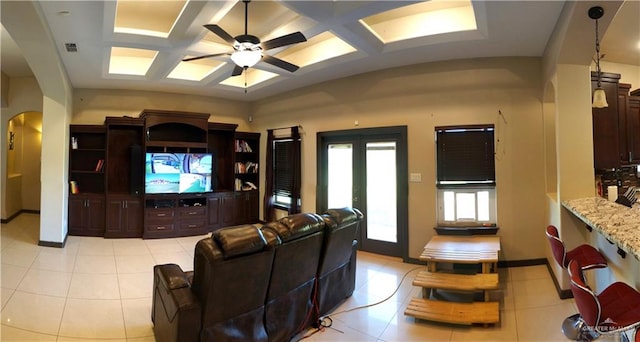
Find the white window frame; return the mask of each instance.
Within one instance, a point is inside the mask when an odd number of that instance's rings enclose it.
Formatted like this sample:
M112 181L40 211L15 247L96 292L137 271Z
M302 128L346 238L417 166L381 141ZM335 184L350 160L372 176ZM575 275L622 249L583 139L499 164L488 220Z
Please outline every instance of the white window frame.
M460 186L456 187L437 188L437 203L438 211L437 216L439 225L445 226L449 225L454 226L458 226L463 225L468 226L488 224L497 224L496 195L496 188L493 186ZM454 207L454 220L445 220L445 208L444 198L445 192L454 192L454 202L458 193L472 193L476 195L476 204L475 213L476 219L457 219L457 207ZM480 191L489 191L489 220L478 220L477 195Z

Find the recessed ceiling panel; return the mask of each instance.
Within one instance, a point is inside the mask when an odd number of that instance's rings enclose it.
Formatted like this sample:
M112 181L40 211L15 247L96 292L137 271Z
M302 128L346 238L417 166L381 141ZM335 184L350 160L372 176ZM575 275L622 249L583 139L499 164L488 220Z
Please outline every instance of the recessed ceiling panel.
M260 83L268 80L277 76L277 74L262 70L258 69L249 69L244 71L242 75L238 76L233 76L226 79L219 84L235 87L244 88L249 88Z
M455 32L476 30L477 28L473 7L470 0L462 1L433 0L408 6L377 14L363 19L360 21L385 44L398 41L426 36Z
M248 5L248 21L247 30L248 34L256 36L263 41L269 40L265 37L270 34L280 26L290 22L297 18L298 14L281 5L278 1L251 1ZM245 33L245 5L242 1L238 1L236 5L218 22L211 22L211 24L216 24L226 31L230 36L235 37ZM212 32L208 32L202 40L230 45ZM278 36L274 34L272 38ZM291 32L285 32L284 34Z
M277 57L302 67L340 56L356 51L356 49L328 31L315 36L304 43L293 46L276 55Z
M220 67L226 63L215 60L207 59L198 60L187 62L180 62L171 72L166 78L196 81L200 81L209 75ZM191 57L195 56L187 56L187 58Z
M112 47L111 50L109 68L109 74L136 75L145 75L153 62L158 52L154 50L141 49L117 47Z
M151 1L129 0L119 0L117 2L114 29L115 32L137 34L150 36L167 37L177 19L188 1L186 0Z

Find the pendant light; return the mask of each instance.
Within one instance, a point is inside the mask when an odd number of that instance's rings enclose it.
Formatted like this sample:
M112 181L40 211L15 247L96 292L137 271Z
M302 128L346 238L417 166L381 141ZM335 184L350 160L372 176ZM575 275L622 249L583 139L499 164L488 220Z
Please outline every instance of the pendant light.
M600 60L601 56L600 51L599 32L598 27L598 20L602 17L604 13L604 9L599 6L594 6L589 9L588 14L591 19L595 20L595 50L596 52L595 61L597 77L597 86L593 92L592 107L595 108L603 108L608 107L605 91L601 86L601 77Z

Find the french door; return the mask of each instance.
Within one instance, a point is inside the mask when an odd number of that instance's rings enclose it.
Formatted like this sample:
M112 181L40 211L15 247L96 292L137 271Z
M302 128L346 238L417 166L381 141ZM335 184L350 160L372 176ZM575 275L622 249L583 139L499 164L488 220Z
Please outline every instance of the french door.
M407 204L408 194L407 139L406 126L374 128L318 133L318 175L317 206L318 212L323 212L329 208L352 207L359 209L364 215L359 234L359 249L374 253L407 258L407 229L408 221Z

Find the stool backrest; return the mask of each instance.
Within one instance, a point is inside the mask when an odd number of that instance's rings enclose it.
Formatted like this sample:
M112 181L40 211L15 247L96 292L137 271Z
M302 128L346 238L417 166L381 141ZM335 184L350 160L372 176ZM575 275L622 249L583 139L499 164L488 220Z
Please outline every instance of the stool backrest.
M594 327L598 326L600 320L601 308L599 300L595 294L586 283L584 277L580 264L575 260L571 260L569 263L568 272L570 276L571 290L577 307L580 314L588 326Z
M567 268L566 257L566 250L563 241L559 237L558 231L556 227L552 225L549 225L546 230L546 235L549 241L554 258L559 265L564 268Z

